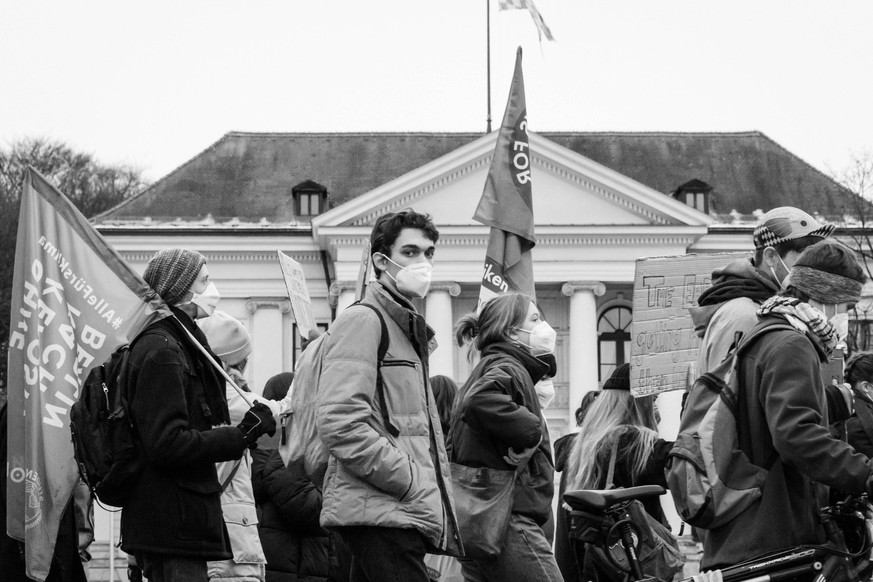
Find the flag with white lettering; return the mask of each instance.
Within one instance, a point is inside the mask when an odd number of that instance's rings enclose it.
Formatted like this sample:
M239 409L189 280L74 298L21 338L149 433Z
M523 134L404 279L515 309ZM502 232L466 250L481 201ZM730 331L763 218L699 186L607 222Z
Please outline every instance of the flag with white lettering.
M522 48L518 47L514 73L504 117L501 125L484 190L473 218L491 228L480 290L479 307L498 294L510 291L520 291L535 298L531 250L535 244L531 180L531 156L527 131L526 106L522 68Z
M498 4L499 10L520 9L527 9L537 29L539 40L541 41L544 35L549 42L555 40L549 28L532 0L499 0Z
M71 439L69 412L89 371L107 360L117 347L126 343L151 322L172 314L163 302L103 238L65 196L30 166L24 180L15 253L8 360L8 399L7 534L24 542L27 576L43 581L49 572L61 516L71 498L78 476Z

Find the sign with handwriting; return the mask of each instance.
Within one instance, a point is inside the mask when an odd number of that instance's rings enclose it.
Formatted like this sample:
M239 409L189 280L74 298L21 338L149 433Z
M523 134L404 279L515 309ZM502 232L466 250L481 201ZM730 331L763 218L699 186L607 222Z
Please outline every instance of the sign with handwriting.
M699 376L696 366L700 339L694 331L688 308L696 306L699 295L711 285L711 272L739 258L750 258L750 253L695 254L637 259L634 286L630 381L632 394L637 397L686 388Z

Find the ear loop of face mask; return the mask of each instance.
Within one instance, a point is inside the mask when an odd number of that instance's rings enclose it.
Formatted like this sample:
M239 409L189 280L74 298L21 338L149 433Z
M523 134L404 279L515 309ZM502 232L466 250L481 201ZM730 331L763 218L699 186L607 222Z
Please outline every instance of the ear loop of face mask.
M775 248L771 247L767 248L771 248L776 255L783 267L786 271L786 277L781 279L777 276L773 267L768 265L768 267L772 274L776 283L781 287L783 286L785 280L790 272L790 270L784 262L782 258L778 253Z

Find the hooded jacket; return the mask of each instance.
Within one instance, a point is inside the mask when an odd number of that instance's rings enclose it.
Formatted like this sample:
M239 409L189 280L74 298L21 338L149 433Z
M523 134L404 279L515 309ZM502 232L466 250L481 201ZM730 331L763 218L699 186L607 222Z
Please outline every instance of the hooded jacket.
M754 464L769 470L762 488L762 497L734 519L722 527L708 530L704 543L704 552L701 568L712 569L730 565L766 552L809 543L823 543L826 538L817 511L828 503L828 486L849 493L863 493L873 470L873 462L846 443L832 437L829 432L825 394L821 387L820 364L827 357L818 337L793 329L772 331L761 336L743 352L737 364L740 391L737 401L737 429L740 448ZM764 326L777 321L777 316L762 318L759 325Z
M698 300L698 306L689 309L695 331L701 339L697 364L697 376L710 371L726 357L739 332L745 335L758 321L756 313L761 304L779 291L779 287L770 275L763 270L754 266L749 259L736 259L723 268L714 270L712 274L713 285L701 294Z
M372 310L353 307L345 310L335 321L323 346L322 371L319 384L317 427L319 436L331 455L323 486L322 527L367 526L414 529L420 532L434 553L460 554L461 549L452 497L450 470L436 404L428 383L429 340L434 334L407 300L391 293L377 281L368 285L365 300L382 313L389 336L388 349L381 367L389 419L399 431L398 437L391 434L382 419L380 400L376 395L377 355L381 332L378 316Z
M531 518L540 526L549 519L554 491L554 469L547 425L543 419L534 384L549 372L549 365L531 355L526 349L507 342L498 342L485 347L482 357L457 395L452 413L450 445L452 461L465 466L512 470L516 468L503 460L510 447L518 451L538 446L519 476L513 504L513 512Z

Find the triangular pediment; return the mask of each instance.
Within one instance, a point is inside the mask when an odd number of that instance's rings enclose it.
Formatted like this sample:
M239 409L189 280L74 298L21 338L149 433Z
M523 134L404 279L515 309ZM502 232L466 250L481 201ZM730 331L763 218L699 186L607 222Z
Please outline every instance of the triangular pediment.
M562 146L534 133L530 133L530 145L532 156L534 216L537 226L606 226L611 225L634 226L704 226L712 221L711 217ZM441 226L456 226L479 225L472 218L484 186L496 142L497 132L493 132L325 213L312 220L315 235L321 228L363 226L371 224L381 214L410 207L435 216Z

